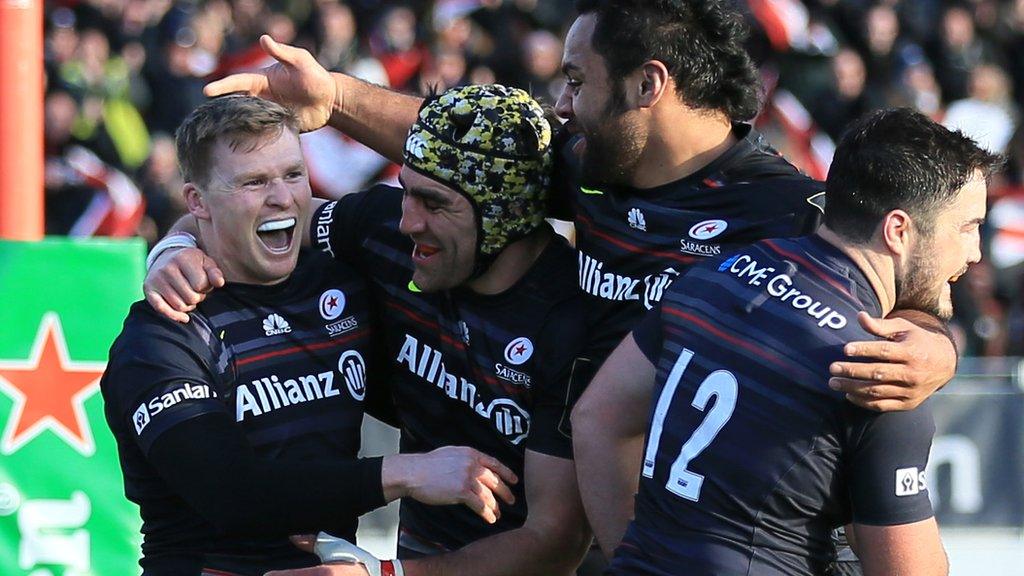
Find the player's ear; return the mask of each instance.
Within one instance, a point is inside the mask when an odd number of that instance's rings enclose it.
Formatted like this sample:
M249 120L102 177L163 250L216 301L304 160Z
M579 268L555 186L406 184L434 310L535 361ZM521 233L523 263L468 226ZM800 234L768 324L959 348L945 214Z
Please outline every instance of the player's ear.
M189 213L199 219L210 220L210 215L200 189L191 182L188 182L184 184L182 193Z
M649 60L642 65L639 70L638 104L642 109L653 106L671 89L672 79L664 63L657 60Z
M902 210L897 209L891 211L884 216L881 226L881 238L882 242L892 255L898 258L907 255L910 251L915 234L920 235L919 231L915 229L913 222L909 214Z

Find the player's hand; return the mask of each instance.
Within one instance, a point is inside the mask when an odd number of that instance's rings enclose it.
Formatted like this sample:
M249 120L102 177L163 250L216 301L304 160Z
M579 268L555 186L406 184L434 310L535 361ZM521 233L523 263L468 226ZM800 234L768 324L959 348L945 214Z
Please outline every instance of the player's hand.
M868 359L876 361L838 361L829 366L832 377L828 384L834 389L845 392L850 401L865 408L880 411L910 410L918 406L953 377L956 367L956 351L951 339L941 330L941 321L926 313L910 310L897 310L884 319L876 319L863 312L858 314L858 321L865 330L886 340L847 343L844 349L847 356L856 359Z
M327 123L336 104L341 105L341 96L331 75L307 50L274 41L270 36L264 35L260 37L261 48L278 62L255 73L234 74L204 86L204 95L211 97L237 92L244 92L254 96L271 100L291 109L299 119L301 132L319 129Z
M292 536L291 540L302 550L316 554L326 566L296 570L276 571L268 573L269 575L316 576L405 576L401 562L397 560L380 560L367 551L343 539L322 532L317 535Z
M470 508L489 523L495 523L501 516L498 498L508 504L514 504L515 498L508 486L519 481L513 472L496 459L467 447L447 446L425 454L402 454L386 457L382 467L382 479L387 500L399 497L411 497L428 505L441 505L462 504Z
M225 281L224 275L215 262L202 251L196 248L166 249L155 262L147 274L143 288L146 299L155 310L174 320L185 323L189 321L188 312L194 310L199 303L203 301L209 292L224 285Z

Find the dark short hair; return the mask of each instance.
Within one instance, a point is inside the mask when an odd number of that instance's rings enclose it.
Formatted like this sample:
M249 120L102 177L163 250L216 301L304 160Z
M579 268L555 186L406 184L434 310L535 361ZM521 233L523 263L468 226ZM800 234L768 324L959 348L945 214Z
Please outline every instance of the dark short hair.
M962 187L979 171L987 178L1001 163L1001 158L984 150L960 131L951 131L920 113L907 108L898 108L871 113L852 124L839 142L827 177L824 225L848 241L862 243L869 241L886 214L897 209L907 211L923 234L931 234L935 215L942 207L953 201Z
M233 151L243 147L248 150L255 149L268 139L278 137L285 128L297 134L299 130L298 118L289 109L270 101L248 95L234 94L213 99L196 108L177 129L175 137L179 164L184 181L204 185L209 174L211 151L219 138L225 138Z
M742 15L726 0L576 0L576 7L580 15L595 14L597 18L592 43L594 51L603 57L612 78L621 78L651 59L664 63L676 85L677 97L692 108L721 111L734 121L751 120L758 112L761 87L757 70L743 44L749 31Z

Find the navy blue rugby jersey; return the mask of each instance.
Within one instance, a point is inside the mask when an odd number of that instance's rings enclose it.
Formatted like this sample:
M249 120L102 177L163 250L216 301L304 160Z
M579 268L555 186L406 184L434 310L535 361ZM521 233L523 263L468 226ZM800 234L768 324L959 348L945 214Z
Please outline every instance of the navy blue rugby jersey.
M134 304L111 351L109 363L101 384L108 424L116 437L127 498L140 506L144 538L140 563L150 574L198 574L203 566L243 574L261 574L268 569L319 564L315 556L298 551L287 539L287 533L256 537L240 537L221 533L187 504L150 462L151 451L165 435L197 417L222 414L241 428L257 459L300 461L357 458L368 370L374 354L368 284L355 271L313 251L301 253L298 266L288 280L273 286L230 284L210 294L185 325L169 320L152 309L144 300ZM320 528L350 539L354 538L358 518L352 514ZM351 481L353 489L359 489L354 478L323 481ZM216 438L195 438L195 442L216 442Z
M874 338L855 321L858 310L880 315L878 298L861 272L842 252L814 235L805 238L765 240L724 259L692 268L632 333L643 352L658 368L635 514L612 565L611 574L711 576L822 575L833 554L832 529L850 522L872 525L899 525L923 520L933 515L923 477L935 424L928 404L910 412L877 413L858 408L827 387L829 363L841 358L844 342Z
M575 282L575 251L560 237L555 236L523 278L500 295L482 295L463 288L437 293L419 293L411 283L413 241L399 232L402 189L378 186L325 205L315 214L311 231L313 244L325 251L349 259L365 273L375 287L380 302L382 327L393 373L389 383L402 428L401 451L423 452L450 445L466 445L497 458L523 478L524 449L567 459L573 457L568 416L586 378L572 378L575 361L586 343L585 317ZM503 507L500 521L490 526L464 506L431 507L406 498L401 504L401 530L443 549L453 549L492 534L520 526L527 515L523 481L513 487L517 504Z
M704 259L726 254L764 238L801 236L813 232L821 219L824 196L824 185L805 176L785 160L749 125L735 124L736 144L713 162L686 178L649 189L615 186L588 188L581 185L581 164L573 149L579 138L573 138L563 131L558 137L567 140L556 157L552 215L575 221L579 284L593 308L595 348L599 361L633 328L646 311L659 301L666 288L691 265Z

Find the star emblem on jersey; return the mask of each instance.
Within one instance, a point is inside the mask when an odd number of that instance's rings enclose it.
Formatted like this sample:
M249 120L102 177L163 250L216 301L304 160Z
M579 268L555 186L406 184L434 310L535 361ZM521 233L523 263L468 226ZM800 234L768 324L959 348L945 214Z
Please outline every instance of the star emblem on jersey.
M99 389L98 383L105 365L101 362L83 362L71 360L58 315L52 311L43 316L27 359L19 360L0 360L0 388L14 403L0 442L0 453L11 455L46 430L50 430L80 454L90 457L95 451L95 444L83 403Z
M647 231L644 213L638 208L632 208L628 213L627 221L630 227L642 231Z
M504 353L506 361L513 365L520 365L529 360L533 353L534 347L530 339L526 337L518 337L510 342L506 347Z
M267 336L271 336L281 334L288 333L292 330L288 322L282 317L276 313L272 313L265 318L262 325Z
M728 226L726 221L719 219L709 219L698 223L692 226L689 231L689 237L699 240L707 240L716 237L726 230Z
M330 321L338 318L343 313L346 303L346 299L344 294L341 290L335 289L329 289L322 294L319 300L319 311L323 319Z

